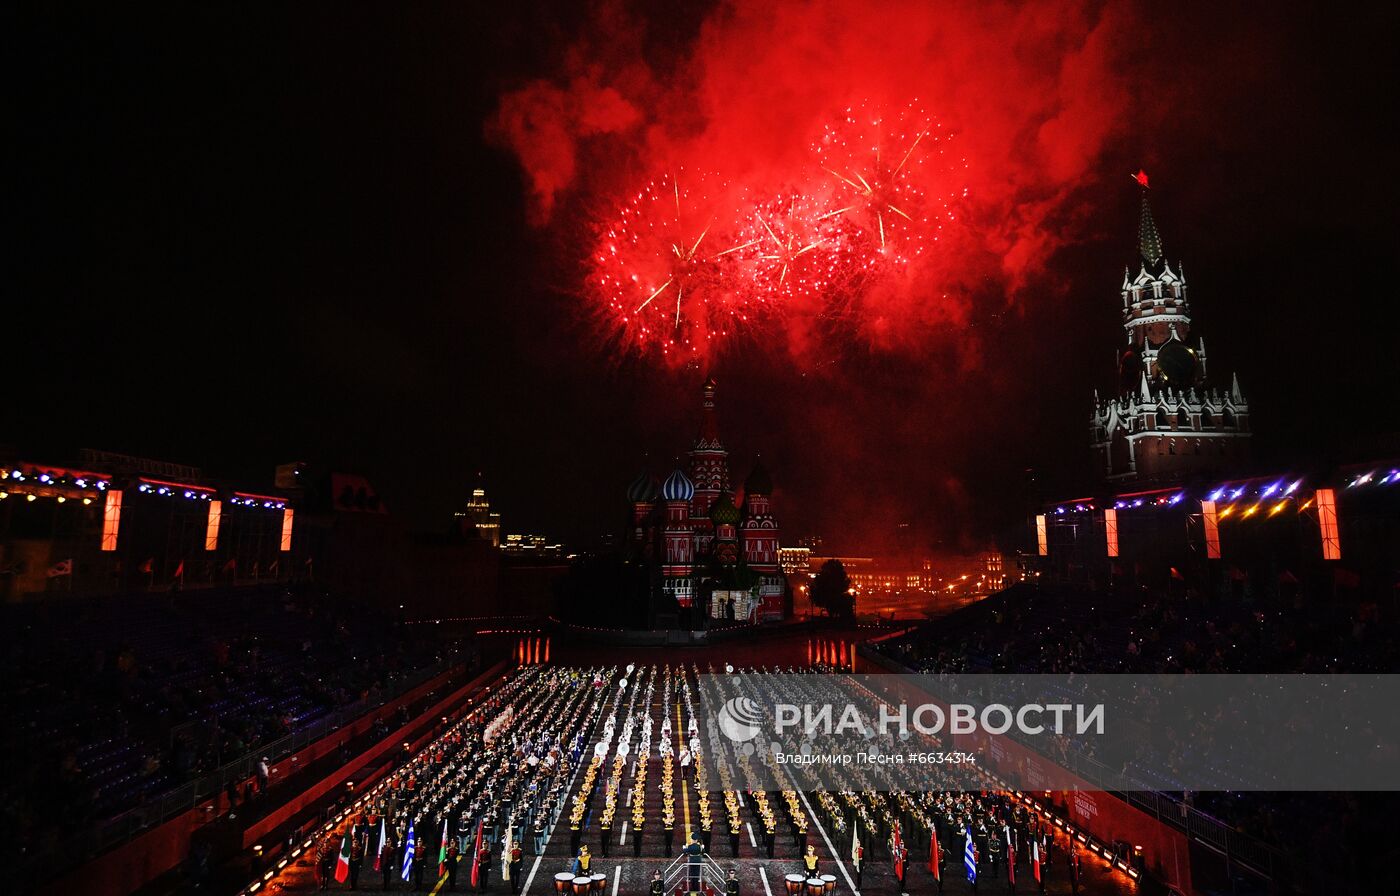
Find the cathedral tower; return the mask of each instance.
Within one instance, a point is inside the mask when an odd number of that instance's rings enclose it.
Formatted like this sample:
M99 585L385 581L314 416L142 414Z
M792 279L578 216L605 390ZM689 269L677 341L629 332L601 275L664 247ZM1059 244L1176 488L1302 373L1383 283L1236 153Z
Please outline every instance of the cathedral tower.
M690 452L690 478L695 485L690 514L696 538L696 552L700 555L708 555L714 529L709 513L711 507L721 494L730 490L730 476L728 453L720 440L715 408L716 382L711 376L703 385L702 419L693 448Z
M677 469L667 478L660 491L665 507L665 521L663 527L664 552L662 571L664 591L674 597L681 607L689 607L693 598L694 572L694 534L689 517L691 503L695 493L694 485L681 469Z

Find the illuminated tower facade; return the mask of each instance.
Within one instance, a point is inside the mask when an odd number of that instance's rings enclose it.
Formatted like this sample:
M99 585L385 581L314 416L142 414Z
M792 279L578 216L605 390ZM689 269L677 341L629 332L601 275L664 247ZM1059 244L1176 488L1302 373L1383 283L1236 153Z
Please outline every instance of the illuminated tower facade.
M722 493L730 490L728 454L719 437L715 406L717 384L713 378L708 378L702 388L702 413L699 431L689 455L690 478L695 488L691 509L691 518L696 536L696 549L699 554L708 554L714 529L709 513L712 506Z
M487 541L494 547L500 547L500 532L501 518L499 513L493 512L482 488L474 488L465 512L454 514L463 520L464 527L471 527L481 539Z
M727 567L735 567L739 559L738 528L741 513L734 503L731 494L723 491L711 506L709 515L714 528L710 551L711 556L717 564Z
M766 616L781 616L786 579L779 565L780 548L778 523L772 512L772 482L770 474L761 461L757 461L744 484L744 504L741 534L742 550L745 561L760 577L759 594L760 612Z
M1126 269L1120 289L1126 344L1118 355L1118 381L1110 399L1102 400L1096 389L1090 427L1094 458L1102 474L1111 481L1160 480L1227 471L1249 459L1249 407L1235 376L1227 390L1208 381L1204 340L1192 339L1191 305L1183 266L1178 262L1174 269L1167 259L1148 199L1146 174L1138 174L1142 195L1137 244L1139 272Z
M681 607L690 607L694 596L695 535L691 522L690 507L696 491L692 482L681 469L676 469L662 485L661 496L665 509L665 519L662 530L664 549L662 572L662 587L665 594L672 596Z

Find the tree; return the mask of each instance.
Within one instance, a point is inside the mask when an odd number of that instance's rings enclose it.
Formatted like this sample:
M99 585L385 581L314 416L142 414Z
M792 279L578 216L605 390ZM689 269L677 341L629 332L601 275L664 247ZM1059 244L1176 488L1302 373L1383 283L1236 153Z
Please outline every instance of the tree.
M826 562L812 581L810 592L811 601L814 606L824 609L829 615L847 618L854 617L854 599L849 578L840 560L833 559Z

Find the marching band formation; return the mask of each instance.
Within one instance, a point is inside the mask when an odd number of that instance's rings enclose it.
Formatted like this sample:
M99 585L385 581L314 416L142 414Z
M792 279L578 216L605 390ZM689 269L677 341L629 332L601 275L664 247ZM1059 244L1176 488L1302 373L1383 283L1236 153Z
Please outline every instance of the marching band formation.
M915 863L927 870L928 893L959 875L975 889L987 877L1031 890L1044 888L1057 847L1053 829L1011 796L991 789L973 793L951 787L913 792L882 787L878 769L842 771L851 789L823 789L797 768L791 789L750 788L749 754L736 750L737 764L707 762L721 746L715 724L696 713L699 667L669 666L638 668L524 668L493 691L429 747L396 770L387 787L345 830L324 840L316 856L316 879L323 890L334 880L358 889L365 864L371 863L383 889L454 889L469 865L469 887L486 892L495 867L514 894L522 892L527 856L544 857L561 818L570 830L567 856L552 882L558 894L584 896L606 889L606 875L596 867L593 849L605 860L630 843L632 858L680 857L687 869L672 884L673 892L699 891L702 864L716 860L774 859L782 842L799 860L783 882L792 896L829 896L839 884L833 870L842 870L859 893L871 858L886 859L902 894ZM706 684L770 700L770 676L708 669ZM807 834L815 820L846 861L824 856ZM1078 893L1079 861L1070 843L1062 872L1073 893ZM732 870L709 888L739 894L739 879ZM810 675L802 681L821 697L824 676ZM649 882L654 896L664 888L659 872ZM753 849L747 857L741 841L747 828ZM729 843L713 842L717 826Z

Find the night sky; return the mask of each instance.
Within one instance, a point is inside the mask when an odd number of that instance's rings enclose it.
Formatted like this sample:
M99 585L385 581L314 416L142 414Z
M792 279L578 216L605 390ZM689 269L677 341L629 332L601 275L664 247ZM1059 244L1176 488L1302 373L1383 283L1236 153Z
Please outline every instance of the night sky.
M973 548L1021 514L1023 468L1036 467L1052 495L1090 477L1087 416L1092 389L1113 386L1122 267L1133 262L1139 192L1126 175L1143 166L1169 259L1184 261L1214 377L1236 370L1252 404L1256 449L1274 470L1347 456L1396 430L1393 267L1397 252L1395 6L1009 4L890 7L867 19L859 6L835 1L753 10L703 4L349 4L9 13L4 28L13 84L4 366L8 397L0 438L33 460L65 459L83 445L194 464L247 487L270 486L274 464L301 459L364 473L416 528L440 529L480 476L509 531L542 531L580 544L616 526L625 485L645 462L662 475L693 440L703 370L626 354L599 336L581 287L593 220L648 169L706 152L745 172L787 164L776 138L809 126L839 83L883 97L914 72L929 71L921 99L965 132L975 207L966 240L939 263L965 297L950 308L923 301L924 283L897 298L897 336L857 327L800 345L784 334L735 338L707 364L720 383L720 424L740 481L758 452L773 472L785 539L819 532L839 550L883 550L896 522L910 521L922 542ZM624 97L635 112L619 122L512 128L508 115L544 93L571 107L603 89ZM574 157L544 203L539 186L565 145Z

